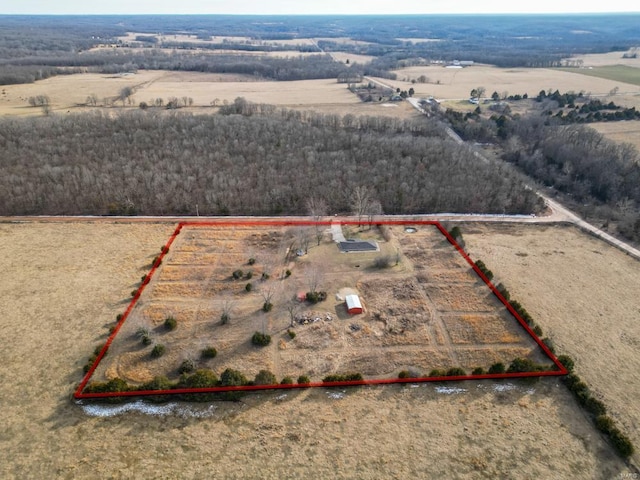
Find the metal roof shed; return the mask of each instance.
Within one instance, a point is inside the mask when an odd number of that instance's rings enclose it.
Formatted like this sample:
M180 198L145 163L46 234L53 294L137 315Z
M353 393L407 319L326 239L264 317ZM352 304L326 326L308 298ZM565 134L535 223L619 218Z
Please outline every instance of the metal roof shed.
M345 299L346 301L347 309L348 313L353 315L362 313L363 309L358 296L356 295L346 295Z

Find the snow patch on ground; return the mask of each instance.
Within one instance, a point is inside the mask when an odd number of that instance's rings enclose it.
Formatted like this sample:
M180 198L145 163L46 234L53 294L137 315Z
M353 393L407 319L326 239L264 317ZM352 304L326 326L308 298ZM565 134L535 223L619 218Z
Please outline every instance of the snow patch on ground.
M155 416L159 416L174 415L186 418L205 418L213 415L217 407L213 405L194 406L181 404L174 402L160 405L150 404L141 400L135 402L118 405L79 404L86 415L96 417L112 417L125 414L132 412Z

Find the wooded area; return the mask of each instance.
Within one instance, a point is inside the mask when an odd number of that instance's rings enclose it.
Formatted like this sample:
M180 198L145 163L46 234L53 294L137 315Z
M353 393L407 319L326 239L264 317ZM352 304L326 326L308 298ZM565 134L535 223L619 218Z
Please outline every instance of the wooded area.
M631 240L640 241L640 155L632 144L612 142L596 131L580 124L566 125L567 118L552 114L557 111L562 112L557 100L547 99L539 108L524 115L506 113L493 115L489 118L481 116L479 106L474 113L463 114L449 110L443 113L445 117L466 140L495 143L500 146L503 159L518 166L522 171L545 186L552 187L564 195L564 202L584 216L603 223L606 228L611 221L613 231ZM592 104L590 99L582 96L580 104L585 108ZM577 105L571 112L580 111ZM635 114L636 109L627 109Z
M520 181L512 171L498 162L487 164L476 160L469 148L447 139L440 124L423 118L405 122L387 117L328 116L252 106L239 98L225 115L206 116L167 112L138 111L112 116L101 113L22 119L3 119L0 124L0 214L160 214L263 215L308 213L305 205L310 197L325 199L329 213L352 213L351 192L362 185L370 188L386 214L445 212L502 213L531 213L541 208L541 200Z
M313 16L278 16L267 18L256 16L189 15L175 16L59 16L53 21L47 16L19 16L0 16L0 84L25 83L63 73L62 67L86 68L93 72L110 73L133 71L139 69L160 69L247 74L280 80L292 80L337 77L344 69L344 65L331 59L330 52L344 52L375 57L372 62L357 66L358 73L393 79L390 70L433 61L471 60L503 67L543 67L560 66L562 59L575 54L626 50L640 43L637 15L517 15ZM243 54L252 51L271 51L285 49L300 53L314 51L320 53L307 59L293 55L286 59ZM172 35L192 35L198 39L208 41L214 36L243 37L251 41L214 44L179 39L171 40ZM129 31L141 34L135 37L144 48L126 48L122 39ZM168 37L165 51L155 47L158 33ZM223 48L238 51L232 55L211 55L210 51ZM91 48L106 44L117 48L97 52ZM275 44L276 40L292 40L285 46ZM307 40L316 38L312 45Z

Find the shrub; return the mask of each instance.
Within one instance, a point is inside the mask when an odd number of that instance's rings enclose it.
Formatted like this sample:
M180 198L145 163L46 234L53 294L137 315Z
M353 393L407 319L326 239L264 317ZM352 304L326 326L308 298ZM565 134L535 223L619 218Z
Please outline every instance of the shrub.
M596 417L602 415L606 415L606 407L603 402L597 399L592 396L588 396L585 401L584 406L586 410Z
M461 230L458 226L454 226L448 233L456 242L459 246L464 247L465 245Z
M407 370L403 370L399 372L398 377L400 379L411 378L411 375L409 371Z
M151 357L154 358L158 358L162 356L165 353L166 349L164 345L160 344L156 344L151 351Z
M290 339L294 339L296 337L296 333L290 329L288 329L287 332L288 336L289 334Z
M250 271L246 273L245 278L247 279L251 279L253 277L253 273L254 272Z
M243 278L244 274L244 273L242 270L238 269L233 272L232 271L232 275L233 279L237 280Z
M621 431L614 427L614 429L609 434L614 447L619 455L623 458L627 458L633 454L635 449L630 439L621 432Z
M493 273L487 268L483 261L479 260L478 259L475 263L475 264L478 268L485 276L489 281L491 281L493 277Z
M542 341L547 347L551 352L555 354L555 346L553 342L554 341L549 338L542 338Z
M188 358L184 360L181 364L178 369L179 374L189 373L194 371L196 367L194 360Z
M157 376L149 382L143 384L139 389L142 390L170 390L175 385L165 376Z
M263 272L261 276L262 281L267 280L271 277L270 276L267 272Z
M374 268L381 269L385 269L390 267L392 263L392 259L391 256L387 255L383 255L376 258L373 263Z
M294 382L292 378L293 377L285 376L280 383L283 385L292 385Z
M533 332L539 337L541 337L543 334L542 328L539 325L535 324L532 328Z
M465 376L467 375L465 370L461 368L457 367L453 367L446 371L446 376Z
M161 264L162 263L160 258L159 256L155 256L152 262L152 266L159 267Z
M180 381L181 386L188 388L208 388L217 386L219 382L218 378L215 373L211 370L207 369L199 369L192 374L193 375L186 376Z
M220 319L221 317L221 322L222 324L226 324L228 323L230 319L230 315L227 313L222 313Z
M150 332L146 327L140 327L136 332L136 336L139 338L142 343L142 344L146 346L151 344L152 340Z
M201 352L201 354L202 358L209 359L214 358L217 356L217 352L216 348L212 347L205 347Z
M256 385L273 385L278 383L276 376L268 370L260 370L258 374L255 376L254 383Z
M273 306L274 305L270 302L264 302L262 308L262 309L264 312L268 312L272 310Z
M307 384L311 383L309 377L305 375L300 375L297 380L297 383L300 384Z
M170 331L174 330L177 326L177 321L174 317L170 316L165 319L164 324L165 328Z
M500 374L505 373L505 366L502 362L498 362L490 366L488 373L491 374Z
M252 257L248 259L248 265L254 265L256 263L256 259Z
M134 297L135 297L138 292L137 290L133 290L132 292L131 290L131 296Z
M560 355L559 357L558 355L558 360L570 373L574 371L575 363L572 358L567 355Z
M483 367L477 367L472 371L472 375L482 375L486 373Z
M447 371L440 369L432 369L429 373L428 377L442 377L446 376Z
M222 374L220 378L220 386L239 386L246 385L248 382L246 378L242 373L238 371L233 369L227 368Z
M507 370L507 373L537 372L545 370L545 367L534 362L528 359L517 358L512 361Z
M496 285L496 289L508 302L510 299L510 294L507 288L502 283L498 283L498 285Z
M285 278L286 278L290 277L292 273L290 269L289 271L288 268L285 272Z
M116 322L120 322L122 320L123 316L123 314L121 313L116 316Z
M608 435L612 430L616 429L614 422L611 418L605 415L601 415L596 418L596 428L600 431Z
M253 287L252 284L253 283L248 283L245 285L245 289L247 292L251 292Z
M574 373L570 373L570 374L562 378L562 380L570 391L572 391L573 385L579 382L580 382L580 378L575 374Z
M355 372L354 373L340 374L331 374L323 378L322 381L324 383L336 382L349 381L359 381L363 380L362 374Z
M319 292L307 292L305 297L307 301L313 304L319 303L320 302L326 300L327 296L327 292L325 291L321 291Z
M271 336L267 334L266 334L256 331L253 335L251 341L253 345L260 346L266 346L270 344L271 342Z

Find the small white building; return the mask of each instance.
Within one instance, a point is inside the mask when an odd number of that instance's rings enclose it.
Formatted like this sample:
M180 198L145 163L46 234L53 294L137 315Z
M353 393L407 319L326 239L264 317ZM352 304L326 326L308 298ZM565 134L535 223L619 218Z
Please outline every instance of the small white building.
M346 295L345 299L348 313L353 315L357 314L361 314L363 311L361 303L357 295L352 294L350 295Z

